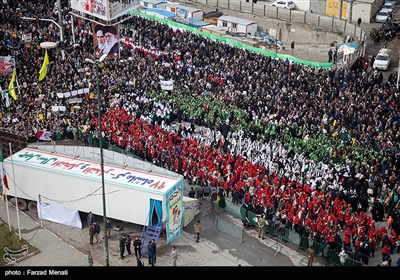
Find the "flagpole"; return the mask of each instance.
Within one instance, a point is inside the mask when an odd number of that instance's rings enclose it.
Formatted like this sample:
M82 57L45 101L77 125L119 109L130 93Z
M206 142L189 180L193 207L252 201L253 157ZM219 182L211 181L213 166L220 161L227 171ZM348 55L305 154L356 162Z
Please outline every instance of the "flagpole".
M6 209L7 218L9 226L10 232L12 229L10 220L9 209L7 193L7 188L5 184L4 183L4 179L3 181L4 175L4 166L2 163L2 168L0 168L0 174L2 182L1 181L3 188L3 193L5 197ZM3 162L4 162L4 158L2 146L1 148L0 146L1 156L3 158Z
M14 192L16 204L17 222L19 237L20 241L21 239L21 233L19 217L19 210L18 203L17 190L16 192L17 186L15 177L14 166L12 154L12 150L11 143L9 143L10 156L12 167L13 178L14 186Z
M17 87L16 87L18 90L18 94L21 95L20 93L20 89L17 76L16 75L16 79L15 79Z

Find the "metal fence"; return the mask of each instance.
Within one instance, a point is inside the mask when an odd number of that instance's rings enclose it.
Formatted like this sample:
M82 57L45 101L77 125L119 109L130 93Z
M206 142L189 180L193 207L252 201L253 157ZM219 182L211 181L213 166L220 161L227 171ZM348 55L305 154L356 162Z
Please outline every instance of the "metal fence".
M315 241L311 238L305 235L301 235L294 230L287 228L285 224L276 222L272 224L266 224L264 229L267 234L284 242L292 244L297 250L305 250L311 246L314 250L316 256L324 259L328 263L337 266L341 266L339 255L337 248L341 248L341 244L334 244L334 246L327 244L321 244ZM243 207L235 204L228 200L225 200L226 204L224 210L243 221L250 222L256 229L258 226L256 214L249 211ZM364 261L360 262L350 257L346 259L345 266L361 266L368 263ZM359 257L364 258L368 257L360 253ZM233 224L232 222L227 222Z
M218 230L226 233L230 235L240 239L243 244L244 241L244 228L241 226L237 225L232 222L219 217L217 217L216 220L216 230Z
M363 41L365 38L365 32L360 27L345 20L341 20L337 18L305 11L281 9L271 6L271 4L257 3L248 2L237 0L184 0L188 6L192 1L208 7L213 7L232 10L233 11L252 14L262 18L263 17L296 23L306 24L312 26L317 27L334 32L340 35L347 35L352 37L356 40Z

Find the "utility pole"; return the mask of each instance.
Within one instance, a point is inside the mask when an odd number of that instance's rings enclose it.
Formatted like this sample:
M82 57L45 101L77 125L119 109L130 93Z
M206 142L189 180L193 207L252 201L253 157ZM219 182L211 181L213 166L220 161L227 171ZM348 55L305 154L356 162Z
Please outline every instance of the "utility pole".
M349 16L349 22L352 23L353 10L353 6L354 0L350 0L349 3L350 3Z
M63 60L65 59L64 46L63 26L62 10L61 7L61 0L58 0L57 4L58 6L59 25L60 27L60 42L62 58Z

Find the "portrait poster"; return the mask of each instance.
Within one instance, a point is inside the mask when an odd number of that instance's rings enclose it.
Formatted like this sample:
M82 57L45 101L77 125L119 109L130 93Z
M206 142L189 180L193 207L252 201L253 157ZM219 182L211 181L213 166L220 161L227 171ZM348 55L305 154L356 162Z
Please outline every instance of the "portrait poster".
M107 54L107 58L120 58L120 50L119 33L118 24L114 25L101 25L93 22L93 37L94 53L94 57L98 59L104 54Z

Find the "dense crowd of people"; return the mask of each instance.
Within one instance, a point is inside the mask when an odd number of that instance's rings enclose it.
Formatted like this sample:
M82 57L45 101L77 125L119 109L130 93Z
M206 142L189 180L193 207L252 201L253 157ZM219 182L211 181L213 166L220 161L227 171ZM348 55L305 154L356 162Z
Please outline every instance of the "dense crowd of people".
M119 58L105 60L100 67L100 84L102 124L97 120L96 75L92 64L85 61L94 52L92 22L71 17L64 6L64 42L60 42L57 26L41 21L27 21L21 17L57 18L57 14L47 1L10 1L9 5L1 4L0 9L0 54L15 56L18 82L17 98L8 106L1 100L1 129L17 131L31 137L39 130L47 130L65 137L74 129L85 130L97 136L100 124L105 137L109 142L156 164L184 175L193 184L216 188L239 203L249 204L268 221L277 220L320 243L326 242L334 250L355 250L365 258L361 260L366 263L380 241L393 252L400 237L399 189L400 159L399 101L395 74L391 74L387 81L382 81L382 75L370 67L356 66L351 69L320 69L272 58L205 38L190 32L136 16L126 17L119 31L121 47ZM44 41L56 41L65 51L65 60L56 49L49 50L50 64L46 78L38 83L38 74L45 53L39 43ZM32 32L32 43L28 46L10 35ZM91 90L73 98L59 97L58 93L78 91L84 88ZM374 223L388 220L388 227L376 228ZM1 86L7 88L10 77L4 77ZM173 89L160 86L166 82ZM66 110L52 110L56 106Z

